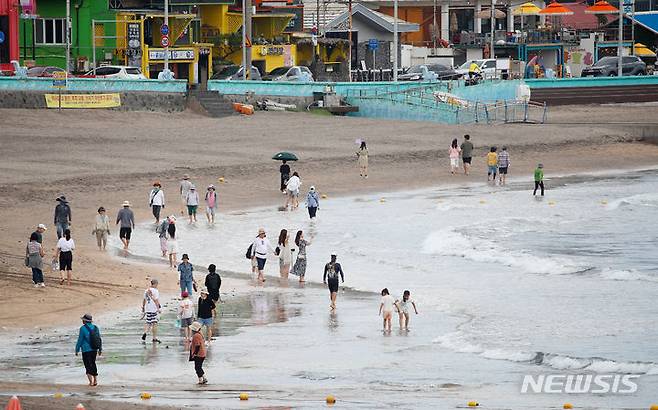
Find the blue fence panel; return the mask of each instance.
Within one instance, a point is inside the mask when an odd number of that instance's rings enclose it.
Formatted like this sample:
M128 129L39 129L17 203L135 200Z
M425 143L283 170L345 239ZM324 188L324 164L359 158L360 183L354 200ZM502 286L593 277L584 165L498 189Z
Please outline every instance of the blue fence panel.
M187 80L162 81L158 80L134 80L112 79L78 78L68 78L66 91L103 92L150 92L173 93L185 93L187 90ZM58 91L52 86L53 80L50 78L32 78L0 77L0 90L47 91Z
M525 82L531 88L560 88L585 87L627 86L648 85L658 85L658 76L628 76L624 77L587 77L560 79L526 79Z

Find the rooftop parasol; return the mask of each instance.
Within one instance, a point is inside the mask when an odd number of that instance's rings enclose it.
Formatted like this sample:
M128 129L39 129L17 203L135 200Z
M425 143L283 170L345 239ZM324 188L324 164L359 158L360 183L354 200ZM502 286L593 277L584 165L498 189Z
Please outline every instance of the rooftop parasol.
M541 10L538 6L530 2L526 2L513 9L513 15L520 16L521 20L521 30L523 30L524 20L524 16L538 15Z
M543 9L539 11L539 15L552 16L557 16L572 15L575 13L571 9L555 1L554 1Z
M491 17L491 9L484 9L477 13L476 17L477 17L481 19L490 19ZM506 16L505 12L501 11L502 10L495 9L494 14L495 18L498 19L505 18Z
M613 6L605 0L600 0L595 2L595 4L591 6L586 8L584 12L588 14L615 14L619 12L617 8Z
M290 152L279 152L272 157L272 159L276 160L287 161L298 161L298 157L294 154Z
M645 45L641 43L635 43L634 46L634 55L635 55L639 57L656 57L656 53L651 50Z

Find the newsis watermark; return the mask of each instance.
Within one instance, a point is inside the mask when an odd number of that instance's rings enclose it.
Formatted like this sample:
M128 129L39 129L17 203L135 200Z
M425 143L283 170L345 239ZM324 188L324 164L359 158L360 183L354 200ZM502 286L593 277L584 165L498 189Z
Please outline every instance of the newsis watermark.
M541 393L558 394L630 394L635 393L638 389L637 379L639 379L640 375L626 374L550 374L533 376L525 374L521 389L521 393L526 394Z

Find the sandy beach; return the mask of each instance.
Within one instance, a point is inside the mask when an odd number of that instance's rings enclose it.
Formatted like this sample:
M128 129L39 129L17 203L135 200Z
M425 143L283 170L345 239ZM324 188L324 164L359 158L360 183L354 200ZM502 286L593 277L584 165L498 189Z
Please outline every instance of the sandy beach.
M3 177L0 187L0 219L3 227L0 239L0 267L1 333L6 336L30 332L42 333L54 327L76 325L82 312L92 311L98 314L138 307L147 277L159 277L165 292L175 293L177 275L163 263L157 265L127 260L109 252L98 251L91 229L98 206L107 208L112 222L124 199L132 203L138 222L151 220L147 197L153 180L161 180L168 202L165 213L178 212L178 181L185 172L200 188L212 183L218 187L220 213L258 206L282 204L284 199L278 190L278 163L269 158L277 151L293 151L302 159L292 167L300 173L306 187L312 185L331 198L357 194L385 192L486 181L485 156L490 146L507 146L511 156L511 176L528 178L528 188L536 162L544 162L546 176L657 166L658 146L642 140L658 134L657 125L648 123L655 115L656 106L631 105L623 107L561 107L550 110L548 125L450 126L437 124L319 116L303 113L258 113L252 117L206 118L189 112L172 114L99 111L0 110L0 167ZM77 247L74 259L74 286L59 286L56 274L45 268L46 289L33 289L30 272L22 265L26 240L39 222L49 226L43 241L48 255L53 255L56 237L52 219L56 196L65 194L72 208L72 230ZM472 176L450 176L447 148L454 137L460 140L469 133L476 148ZM370 178L359 179L355 155L355 139L367 140L370 156ZM11 385L2 380L0 390L52 394L52 386ZM250 292L251 284L240 278L228 278L223 286L240 295ZM78 399L67 398L60 407L42 402L37 398L28 398L29 408L64 409ZM133 404L107 406L96 401L87 409L139 409ZM634 126L612 121L620 117Z

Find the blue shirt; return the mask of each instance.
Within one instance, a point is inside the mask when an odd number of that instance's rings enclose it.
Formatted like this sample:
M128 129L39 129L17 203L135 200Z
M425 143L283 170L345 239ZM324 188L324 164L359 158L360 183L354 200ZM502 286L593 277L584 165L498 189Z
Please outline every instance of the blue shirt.
M95 351L91 346L91 331L95 329L100 337L100 329L96 326L92 324L85 324L80 327L78 340L77 340L75 353L79 353L80 351L84 352L88 352ZM98 351L102 351L102 344L100 350Z
M312 208L318 208L319 206L319 197L317 193L318 192L309 192L307 196L307 207Z
M190 262L185 262L180 264L179 263L178 270L180 273L180 281L182 282L193 281L193 266Z

